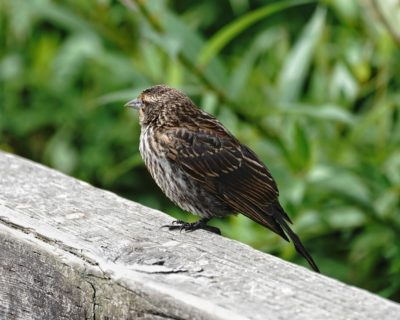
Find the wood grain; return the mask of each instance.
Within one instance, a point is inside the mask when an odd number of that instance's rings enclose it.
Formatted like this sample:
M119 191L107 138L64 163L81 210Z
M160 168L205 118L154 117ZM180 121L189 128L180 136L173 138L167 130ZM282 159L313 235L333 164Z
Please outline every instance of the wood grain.
M171 218L163 213L140 205L40 165L0 151L0 319L230 319L397 319L400 313L400 305L274 257L257 251L243 244L202 230L190 233L181 233L160 229L161 225L171 222Z

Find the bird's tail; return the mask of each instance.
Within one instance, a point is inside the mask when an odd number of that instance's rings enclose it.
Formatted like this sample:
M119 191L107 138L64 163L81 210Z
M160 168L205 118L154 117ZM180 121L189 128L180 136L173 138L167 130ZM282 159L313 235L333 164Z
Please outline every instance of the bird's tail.
M303 256L307 261L314 271L320 273L319 269L315 262L303 245L300 239L295 232L291 229L286 220L291 222L289 218L278 202L274 208L273 215L278 224L281 226L284 231L292 241L295 247L297 252Z

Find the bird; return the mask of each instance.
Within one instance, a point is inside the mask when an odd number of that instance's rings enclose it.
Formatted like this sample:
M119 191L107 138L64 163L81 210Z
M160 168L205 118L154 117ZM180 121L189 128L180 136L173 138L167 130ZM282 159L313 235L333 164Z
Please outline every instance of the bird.
M190 223L180 220L164 226L171 230L176 229L190 231L204 229L219 233L219 229L206 225L211 219L240 213L276 233L288 242L292 241L297 252L304 257L314 271L320 272L318 266L305 248L297 234L289 226L292 221L279 202L279 192L276 183L267 167L249 147L243 144L218 120L212 115L198 108L189 97L177 89L162 84L153 86L142 91L137 98L129 101L124 106L138 110L141 131L140 136L139 151L150 174L160 188L169 199L182 209L201 217L197 222Z

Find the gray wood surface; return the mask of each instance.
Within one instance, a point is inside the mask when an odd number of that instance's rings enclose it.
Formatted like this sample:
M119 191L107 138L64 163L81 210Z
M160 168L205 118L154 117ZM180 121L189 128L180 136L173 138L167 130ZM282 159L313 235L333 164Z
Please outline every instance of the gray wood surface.
M0 319L238 319L400 319L400 305L261 252L240 243L202 230L190 233L181 233L160 229L161 225L168 223L173 219L163 213L140 205L27 160L0 152Z

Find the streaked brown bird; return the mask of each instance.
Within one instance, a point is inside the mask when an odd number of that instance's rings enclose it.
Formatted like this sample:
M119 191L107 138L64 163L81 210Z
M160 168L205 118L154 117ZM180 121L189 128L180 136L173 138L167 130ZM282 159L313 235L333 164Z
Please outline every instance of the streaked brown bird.
M168 198L184 210L200 216L200 220L194 223L189 223L179 220L165 227L190 231L201 228L213 231L218 228L207 226L208 221L214 217L223 217L230 214L241 213L278 234L287 241L291 239L298 253L302 254L313 269L319 273L318 267L297 236L287 224L292 222L280 204L278 198L279 193L275 182L266 166L261 162L254 152L237 140L216 118L200 109L183 93L173 88L163 85L157 85L143 91L138 98L130 101L125 106L138 110L141 129L140 142L140 153L152 177Z

